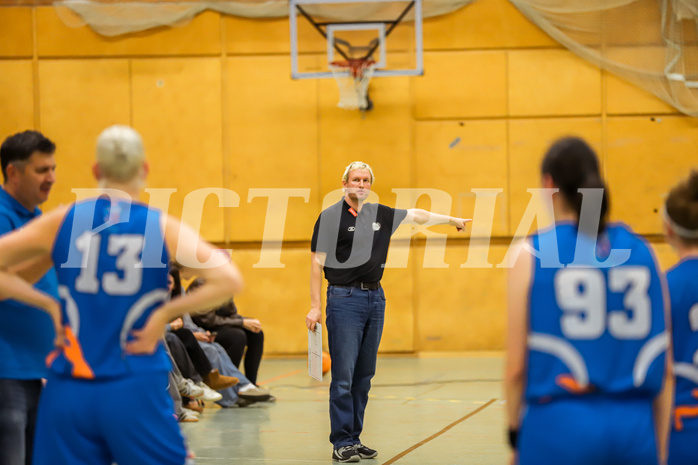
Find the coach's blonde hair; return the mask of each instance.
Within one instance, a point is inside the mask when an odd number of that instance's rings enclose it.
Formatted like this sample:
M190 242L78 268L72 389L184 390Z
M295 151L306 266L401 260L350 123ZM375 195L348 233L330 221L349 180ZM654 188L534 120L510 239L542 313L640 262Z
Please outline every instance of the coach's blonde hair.
M145 159L143 144L141 137L135 130L127 126L115 125L107 128L98 136L96 151L96 160L103 176L109 180L121 183L127 183L133 180L140 171L144 163Z
M347 166L344 172L342 179L343 183L348 181L349 173L354 170L360 169L361 170L365 170L369 171L371 178L371 184L374 184L375 178L373 172L370 166L366 163L359 161L354 161Z

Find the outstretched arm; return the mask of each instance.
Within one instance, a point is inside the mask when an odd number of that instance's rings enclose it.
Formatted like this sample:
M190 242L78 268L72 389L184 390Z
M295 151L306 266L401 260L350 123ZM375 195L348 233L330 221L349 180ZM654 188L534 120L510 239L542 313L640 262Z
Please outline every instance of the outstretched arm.
M434 213L421 209L412 208L407 210L407 215L403 221L404 222L410 224L424 224L428 223L433 224L448 224L456 227L458 231L463 231L465 228L467 223L473 221L470 219L466 219L448 216L446 215Z

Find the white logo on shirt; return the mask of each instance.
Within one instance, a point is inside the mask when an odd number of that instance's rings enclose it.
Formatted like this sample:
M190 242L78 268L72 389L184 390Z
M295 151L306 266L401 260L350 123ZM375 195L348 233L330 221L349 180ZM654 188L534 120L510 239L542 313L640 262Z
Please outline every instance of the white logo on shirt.
M348 229L349 232L353 232L355 231L355 227L353 226L349 226Z
M372 229L375 231L377 231L381 229L381 224L377 222L374 222L372 225Z

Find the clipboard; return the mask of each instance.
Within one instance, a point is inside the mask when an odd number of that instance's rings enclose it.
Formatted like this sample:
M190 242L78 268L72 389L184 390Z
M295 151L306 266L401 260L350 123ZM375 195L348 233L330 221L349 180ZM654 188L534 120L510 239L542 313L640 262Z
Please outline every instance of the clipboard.
M314 331L308 330L308 375L321 382L323 375L322 370L322 327L320 323L316 323Z

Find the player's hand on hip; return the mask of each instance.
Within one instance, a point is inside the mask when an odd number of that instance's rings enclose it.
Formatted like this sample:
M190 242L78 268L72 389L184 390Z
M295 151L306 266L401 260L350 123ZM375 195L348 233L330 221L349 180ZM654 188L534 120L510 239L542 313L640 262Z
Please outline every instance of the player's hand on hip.
M60 305L56 300L50 299L50 304L48 305L46 310L49 314L53 322L55 332L54 343L55 348L61 348L66 345L65 330L62 321L61 309Z
M170 328L174 331L181 329L183 326L183 321L181 317L180 317L178 318L177 318L170 323Z
M164 335L165 327L165 323L158 318L156 313L152 314L144 326L139 330L133 330L131 333L134 339L126 344L126 352L130 354L151 354L155 352L158 344Z
M467 225L467 223L472 222L472 219L456 218L452 218L450 222L451 225L456 227L457 231L464 231Z
M63 325L59 325L59 326L54 325L55 329L54 347L58 348L62 348L66 345L66 341L65 332Z
M306 318L306 325L309 330L314 331L316 323L320 321L321 317L321 311L316 309L311 309L307 315Z

